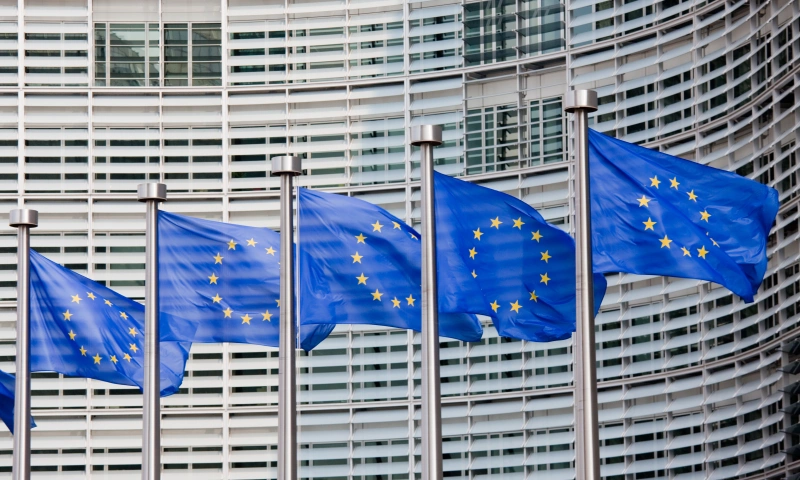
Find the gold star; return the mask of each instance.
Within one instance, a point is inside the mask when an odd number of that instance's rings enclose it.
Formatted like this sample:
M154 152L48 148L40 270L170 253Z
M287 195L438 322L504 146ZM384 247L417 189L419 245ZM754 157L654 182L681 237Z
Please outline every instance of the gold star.
M222 264L223 257L218 253L217 254L217 255L213 257L215 260L215 264Z
M265 249L267 254L274 256L276 251L272 248L274 247L270 247Z
M469 255L471 259L474 259L477 253L476 249L474 247L469 250Z
M540 283L545 283L543 284L548 285L548 283L551 279L549 277L547 273L543 274L540 274Z
M490 219L491 221L491 227L497 228L499 231L499 225L503 223L503 222L499 220L499 216L494 219Z
M393 228L396 229L401 229L400 223L392 221L394 222L392 222L393 224Z
M212 275L208 277L210 281L210 284L217 284L217 280L220 278L216 276L215 273L212 273Z
M247 240L247 246L251 246L255 247L255 246L258 242L253 239L255 238L250 238L252 239Z
M490 305L493 311L496 313L500 306L495 299L491 304L490 304Z
M476 274L475 270L472 270L471 275L474 277L472 278L477 278L478 275Z
M375 220L377 221L373 224L370 225L373 227L373 231L377 231L382 233L381 230L383 226L383 225L380 224L378 220Z
M87 297L93 300L97 299L96 298L96 296L91 292L87 292Z
M481 237L484 233L480 231L480 228L477 228L479 229L473 231L474 237L476 239L480 241Z
M665 233L665 237L663 239L659 239L659 240L661 243L661 248L668 247L666 248L671 248L670 245L672 242L672 240L668 239L667 235Z
M701 218L701 220L708 222L708 218L711 216L708 212L704 210L705 211L700 212Z
M414 306L414 303L416 299L415 300L411 294L405 299L407 302L409 307L410 306Z
M97 354L93 357L95 365L96 364L100 364L101 360L101 356L98 354Z
M354 237L357 239L357 243L365 243L364 240L368 237L363 236L363 234L361 233L357 236Z
M683 253L684 256L687 256L691 257L691 254L689 250L685 247L681 247L681 249Z
M707 253L710 253L705 249L704 245L703 247L702 245L700 249L698 249L698 256L704 259L705 259Z
M86 356L87 351L82 345L81 348L78 350L81 352L82 356Z
M273 315L268 312L270 311L266 310L263 314L262 312L262 321L270 321L271 323L271 318Z
M80 304L81 299L78 294L72 296L72 302Z
M538 303L538 296L537 296L535 291L531 291L533 292L530 292L530 299L528 300L532 300Z
M69 334L68 334L71 340L75 340L75 339L77 335L71 330L70 330Z
M129 335L133 336L134 337L136 336L138 332L137 332L136 328L132 327L129 330Z
M711 240L713 245L717 247L719 247L719 244L712 238L709 239Z
M360 253L357 252L353 255L350 256L353 258L353 263L361 263L361 259L364 257L358 254Z
M277 307L280 307L280 299L279 299L277 300L276 301Z
M115 364L118 362L118 361L115 355L111 355L110 357L110 361Z
M677 177L672 178L674 179L670 179L670 184L671 182L670 188L675 188L677 191L679 183L677 180Z
M644 195L643 194L642 198L637 199L639 203L639 207L643 207L642 206L650 208L649 207L649 203L650 199L649 199Z
M72 318L70 317L74 315L68 311L70 310L68 310L62 314L64 316L64 320L68 321Z
M411 238L415 240L419 239L418 238L417 236L412 233L409 233Z
M222 299L223 298L219 296L218 293L212 298L213 303L220 303Z
M373 296L373 300L381 301L382 293L381 294L377 288L376 291L370 294Z
M518 219L514 220L513 219L514 224L512 228L516 227L517 228L521 230L522 225L524 225L524 221L523 223L520 216Z
M135 353L138 351L138 347L134 344L129 344L129 349Z
M366 285L366 281L369 277L364 276L363 271L360 276L356 277L355 277L358 281L359 286L361 284L362 284Z
M654 186L654 187L658 188L660 183L662 182L657 179L657 176L653 176L655 177L650 178L651 184L650 186Z
M129 362L131 361L131 356L127 353L126 352L123 356L123 358Z
M543 235L540 234L538 230L536 232L532 232L532 240L538 241L537 242L537 243L539 242L542 237L543 239Z
M399 300L395 297L390 301L392 301L393 307L394 308L400 308L400 300Z
M120 312L120 317L127 320L128 318L127 314L124 312Z
M541 260L546 261L544 262L549 263L548 260L553 257L550 254L549 256L549 251L544 251L546 252L541 252Z
M510 304L511 305L510 307L513 312L518 313L521 307L521 305L515 299L515 302Z
M104 299L104 303L109 306L113 306L113 303L106 299L105 301Z
M689 199L696 202L698 197L695 195L693 190L689 192L688 193Z
M228 246L228 250L235 250L237 244L232 238L227 244Z
M653 222L649 216L648 219L646 222L642 222L645 226L645 230L653 230L654 232L654 225L658 223L657 222Z
M241 317L242 321L242 324L247 324L249 325L252 318L248 315L250 314L244 314L246 315Z
M231 318L232 311L229 307L224 310L223 309L224 317L225 318Z

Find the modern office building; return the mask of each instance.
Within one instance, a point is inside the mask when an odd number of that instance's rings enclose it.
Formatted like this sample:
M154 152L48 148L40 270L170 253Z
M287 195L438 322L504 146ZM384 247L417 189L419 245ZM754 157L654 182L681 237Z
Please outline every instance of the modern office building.
M605 479L780 479L800 472L800 332L800 235L798 231L798 146L800 142L800 1L792 0L261 0L0 0L0 214L24 206L41 211L31 244L42 253L131 297L144 296L144 206L134 199L137 183L160 180L170 188L166 210L212 219L278 228L278 179L269 176L269 158L287 153L302 156L307 171L299 185L351 195L383 206L412 225L419 222L418 151L408 145L409 127L425 123L444 124L445 145L435 150L437 169L525 199L551 222L571 231L572 198L569 124L562 97L567 88L597 88L601 108L591 117L596 130L752 178L778 188L782 205L768 245L769 267L759 296L749 305L720 286L693 280L613 274L597 322L601 454ZM572 479L574 474L572 341L538 344L499 338L488 322L482 343L443 342L441 357L446 477L467 480ZM412 332L353 326L339 329L317 349L300 359L301 477L332 480L412 480L419 469L419 337ZM277 351L248 345L194 345L182 392L163 400L164 478L275 479L277 451ZM141 467L141 397L136 389L40 372L32 382L37 426L33 434L34 478L135 479ZM0 369L13 373L15 350L15 234L0 218ZM11 475L11 435L0 432L0 478Z

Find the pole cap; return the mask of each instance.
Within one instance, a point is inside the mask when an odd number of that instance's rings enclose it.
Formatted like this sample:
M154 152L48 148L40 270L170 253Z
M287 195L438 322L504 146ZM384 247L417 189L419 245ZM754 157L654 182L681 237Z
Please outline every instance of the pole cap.
M286 174L294 176L302 175L302 162L300 157L296 156L278 156L271 159L271 176L277 176Z
M419 125L411 127L411 144L417 146L425 144L431 144L434 146L442 145L442 129L441 125Z
M19 227L23 226L34 227L38 227L38 211L31 209L14 209L10 211L9 220L9 225L12 227Z
M568 90L564 98L565 105L564 110L571 113L580 110L584 110L588 112L595 112L598 108L598 99L596 90L586 89L580 89L578 90Z
M137 191L138 197L138 201L143 202L150 200L154 200L158 202L166 201L167 197L167 186L162 183L144 183L138 185Z

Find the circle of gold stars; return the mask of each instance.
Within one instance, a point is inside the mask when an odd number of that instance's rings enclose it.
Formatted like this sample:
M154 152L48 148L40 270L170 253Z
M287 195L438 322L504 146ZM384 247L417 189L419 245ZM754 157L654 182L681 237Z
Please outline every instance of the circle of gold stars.
M371 278L362 273L358 276L354 277L358 285L368 286L370 295L373 301L383 302L383 297L388 295L377 288L373 292L366 282ZM413 296L413 294L409 294L408 297L402 298L395 296L388 300L391 302L391 308L414 307L417 300ZM385 232L381 229L388 226L381 223L377 220L371 225L373 234L376 233L382 235L390 234L394 230L399 230L403 232L400 222L392 221L392 230ZM362 244L366 246L369 238L362 233L364 232L359 232L358 235L353 235L356 241L356 249L358 244ZM354 254L350 255L353 264L357 263L363 265L362 260L367 258L356 250ZM414 240L418 240L417 236L409 232L410 239Z
M658 238L661 248L671 249L672 241L664 231L664 236ZM653 199L643 194L641 197L636 199L639 207L650 208L649 204ZM701 216L696 222L703 222L710 223L711 214L705 208L697 213ZM650 230L656 232L654 227L658 224L649 217L643 223L645 231ZM695 248L697 257L706 259L706 255L711 252L702 244L700 248ZM686 192L687 196L687 200L697 204L699 197L693 189ZM662 181L655 175L649 179L650 183L649 187L658 189ZM669 188L678 191L681 184L676 177L668 179L670 184ZM683 257L693 257L691 249L686 246L679 246ZM719 244L707 234L713 246L719 247Z
M108 361L115 365L119 362L117 354L105 352L106 353L97 352L93 355L89 355L89 350L82 344L80 335L74 331L78 328L70 328L66 334L71 342L75 343L81 356L91 360L93 365L102 365L104 361ZM93 302L98 300L98 296L92 292L86 292L85 300L79 292L71 296L71 302L81 306L81 301L88 301ZM64 321L76 326L79 322L77 318L73 319L77 314L67 309L61 313ZM135 327L128 328L128 333L134 340L139 333ZM129 350L135 354L140 350L135 342L129 344ZM130 363L133 358L127 351L122 354L122 359ZM114 308L114 304L109 299L101 299L107 307ZM129 318L128 314L123 311L118 311L120 318L127 321Z
M489 219L490 225L486 227L488 232L493 228L499 231L505 222L497 216ZM519 313L523 306L518 299L513 302L509 302L508 312ZM511 218L512 223L511 228L515 228L521 231L526 223L521 216L515 219ZM467 252L470 260L475 260L480 253L476 242L476 246L472 246ZM544 235L539 230L531 231L531 240L539 244ZM478 227L473 231L473 240L480 242L482 237L487 234ZM547 265L552 257L548 250L539 251L541 260ZM502 305L495 299L490 304L492 311L496 313L501 312ZM548 285L551 279L546 271L544 274L540 274L540 284ZM528 293L530 294L529 301L538 303L539 297L535 290ZM473 268L470 275L475 279L480 275Z
M242 246L245 250L249 247L255 248L260 243L253 238L245 239L243 244L232 239L225 243L227 250L235 252L242 250L236 248ZM249 312L244 313L244 315L238 315L242 325L251 325L251 320L258 315L262 315L262 321L271 322L273 315L267 308L265 311L250 316ZM212 305L219 304L226 307L221 312L223 315L223 319L228 318L234 319L233 315L235 311L228 306L222 304L224 298L219 295L219 293L215 293L214 297L211 297ZM216 271L212 271L210 275L207 276L208 280L208 285L215 285L220 286L219 282L223 280L221 276L217 275ZM211 257L215 260L213 265L223 265L226 257L218 253ZM268 247L264 247L265 255L275 256L277 252L272 245ZM276 300L277 307L280 308L280 300Z

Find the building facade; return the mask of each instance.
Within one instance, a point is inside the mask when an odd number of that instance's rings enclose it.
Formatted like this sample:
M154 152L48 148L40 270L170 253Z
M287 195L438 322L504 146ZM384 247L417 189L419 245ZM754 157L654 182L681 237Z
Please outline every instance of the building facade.
M350 195L378 204L413 225L419 223L419 152L408 144L409 127L425 123L443 124L445 144L435 150L437 169L525 199L553 223L571 231L572 197L569 128L562 99L566 88L595 88L601 108L591 118L596 130L752 178L778 188L782 205L768 247L770 262L762 289L751 305L709 282L622 274L608 276L609 287L596 323L602 474L607 480L789 478L800 471L800 385L800 343L795 342L800 314L800 235L798 231L798 145L800 141L800 3L795 0L370 0L18 0L0 0L0 217L23 205L41 212L31 243L38 251L135 299L144 297L144 207L134 199L138 182L165 181L170 191L166 210L217 220L278 228L278 179L269 176L269 158L287 153L302 156L306 170L298 184ZM539 344L499 338L487 320L483 342L469 344L443 340L441 356L446 476L461 479L570 479L574 477L572 341ZM419 469L420 338L412 332L355 326L339 329L317 349L299 359L301 477L334 480L412 480ZM163 400L164 478L265 479L277 476L277 351L248 345L194 345L181 393ZM33 402L37 424L32 440L34 478L139 479L141 464L141 396L137 390L90 380L34 373ZM15 350L15 234L0 218L0 369L13 373ZM0 432L0 478L11 475L11 435Z

